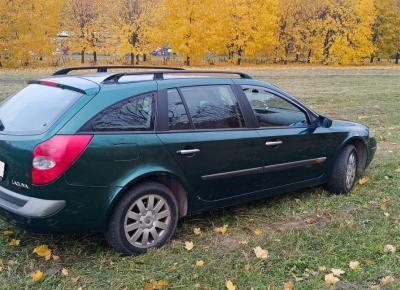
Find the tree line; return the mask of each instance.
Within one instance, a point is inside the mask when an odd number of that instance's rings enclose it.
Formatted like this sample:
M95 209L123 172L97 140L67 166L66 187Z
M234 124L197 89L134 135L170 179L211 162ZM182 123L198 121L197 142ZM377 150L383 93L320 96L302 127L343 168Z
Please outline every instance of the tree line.
M397 65L400 58L400 0L197 0L2 0L0 4L0 66L24 66L34 64L55 64L62 54L80 53L80 63L88 62L85 56L91 53L93 62L97 62L99 54L110 56L113 60L123 59L133 64L147 59L149 52L155 48L168 45L184 64L189 65L206 60L210 62L217 58L240 65L245 58L260 58L267 62L280 63L296 62L332 64L355 64L378 61L382 59L393 59Z

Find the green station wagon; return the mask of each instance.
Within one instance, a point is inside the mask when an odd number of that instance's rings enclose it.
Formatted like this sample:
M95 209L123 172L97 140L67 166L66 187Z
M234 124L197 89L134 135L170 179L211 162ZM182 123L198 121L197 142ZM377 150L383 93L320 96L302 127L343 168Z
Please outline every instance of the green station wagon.
M28 86L2 103L0 107L0 214L11 223L33 231L46 232L103 232L110 245L124 254L141 253L164 244L173 236L180 217L299 189L325 184L333 193L348 193L358 177L372 160L376 149L376 141L367 127L350 121L331 120L316 113L288 94L275 86L252 78L245 73L226 71L193 71L170 68L135 67L148 70L114 73L107 69L124 67L66 68L45 79L29 82ZM77 74L80 69L97 69L97 73Z

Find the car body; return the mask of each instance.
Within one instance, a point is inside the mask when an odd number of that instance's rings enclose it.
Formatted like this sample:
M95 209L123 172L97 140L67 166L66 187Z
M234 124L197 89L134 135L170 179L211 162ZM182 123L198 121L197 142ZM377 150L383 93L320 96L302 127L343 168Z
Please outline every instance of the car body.
M282 90L268 83L251 79L247 75L238 73L239 77L225 76L231 72L167 71L151 71L115 74L107 72L79 75L57 75L30 83L27 88L3 102L0 108L0 120L5 123L0 133L0 160L4 165L0 185L0 214L12 223L30 230L44 232L59 232L106 231L111 215L128 190L141 182L153 181L168 187L174 195L180 217L303 188L329 183L332 178L336 160L345 147L352 143L357 152L357 174L362 173L372 159L376 149L376 141L367 127L353 122L329 119L319 115ZM46 160L47 154L57 154ZM25 101L30 103L29 108L24 107Z

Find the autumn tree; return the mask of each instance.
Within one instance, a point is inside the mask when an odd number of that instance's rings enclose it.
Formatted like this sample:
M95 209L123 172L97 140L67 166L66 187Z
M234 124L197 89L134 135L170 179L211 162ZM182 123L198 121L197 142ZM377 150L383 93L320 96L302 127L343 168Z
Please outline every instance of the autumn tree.
M104 20L103 16L108 6L105 4L112 4L110 1L107 3L103 0L67 0L63 9L63 29L69 32L69 44L72 49L81 51L81 63L85 63L85 53L89 50L93 50L93 59L96 64L97 61L97 52L101 47L104 42L104 38L106 37L106 32L103 20Z

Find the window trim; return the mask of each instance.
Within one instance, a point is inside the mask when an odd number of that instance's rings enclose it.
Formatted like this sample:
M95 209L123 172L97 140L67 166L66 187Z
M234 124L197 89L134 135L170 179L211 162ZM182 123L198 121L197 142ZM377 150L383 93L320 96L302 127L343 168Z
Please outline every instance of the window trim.
M114 134L112 135L125 134L154 134L156 130L157 126L157 113L158 111L157 106L158 92L154 90L143 93L126 97L114 103L113 103L99 111L92 117L81 126L76 134L82 134L103 135L107 135ZM125 101L128 99L147 95L152 95L152 116L153 128L149 130L105 130L101 131L87 130L82 130L85 126L91 122L99 114L113 106Z
M256 128L254 129L283 129L304 128L312 128L311 123L311 119L309 110L307 108L288 97L270 88L265 87L257 85L240 84L239 86L241 89L241 93L245 98L250 107L256 123ZM266 127L260 126L256 118L253 110L251 106L250 102L247 97L243 90L243 88L247 88L254 88L263 90L271 94L288 102L297 108L302 112L305 114L307 121L307 126L274 126Z

